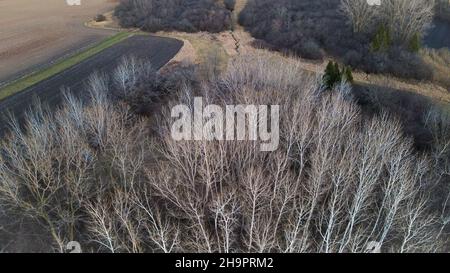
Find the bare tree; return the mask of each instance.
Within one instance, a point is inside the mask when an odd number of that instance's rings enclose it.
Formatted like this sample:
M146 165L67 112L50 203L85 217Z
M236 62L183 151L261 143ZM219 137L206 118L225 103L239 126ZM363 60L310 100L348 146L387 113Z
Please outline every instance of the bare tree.
M434 0L385 0L381 6L382 10L380 14L382 16L382 20L390 27L396 39L402 42L407 42L416 34L422 37L432 21L434 14Z
M374 23L379 15L378 13L379 11L378 7L369 5L367 0L342 0L340 8L343 13L348 19L353 28L353 32L357 33L364 32L368 31L369 29Z
M68 95L63 109L54 114L40 107L26 118L25 132L17 121L12 133L2 141L0 160L0 200L2 204L41 224L52 238L57 251L64 251L65 244L72 240L78 240L86 251L113 252L365 252L375 242L385 252L443 251L448 237L448 195L438 201L431 198L438 183L443 189L448 185L443 183L448 171L448 138L444 119L429 115L428 121L434 124L438 144L432 155L415 153L411 140L403 135L400 122L388 114L367 118L347 94L349 85L342 85L330 92L322 92L319 75L311 75L304 72L300 61L269 53L255 53L234 58L225 72L199 86L184 85L155 119L155 135L149 134L148 125L150 118L134 115L124 103L110 100L107 95L108 80L97 76L91 78L91 101L86 104ZM233 141L175 141L172 137L170 107L181 102L189 106L194 94L204 96L207 102L221 105L234 104L280 105L280 147L274 152L261 152L253 140Z

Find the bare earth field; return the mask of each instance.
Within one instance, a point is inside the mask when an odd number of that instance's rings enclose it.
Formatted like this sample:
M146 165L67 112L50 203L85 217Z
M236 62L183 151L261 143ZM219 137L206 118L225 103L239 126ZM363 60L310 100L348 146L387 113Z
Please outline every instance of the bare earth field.
M97 14L107 12L113 8L118 0L81 0L81 6L69 6L65 0L0 0L0 86L7 81L14 79L31 72L60 58L101 40L115 32L111 31L87 28L83 24Z
M122 59L122 57L133 56L143 60L149 61L154 69L158 70L172 59L178 52L183 45L182 41L169 38L146 35L136 35L106 49L92 57L73 66L14 95L0 101L0 136L9 120L9 113L20 119L24 113L31 108L37 98L46 105L53 106L58 105L61 99L61 87L66 89L78 97L85 97L85 84L91 74L95 72L107 75L111 73Z

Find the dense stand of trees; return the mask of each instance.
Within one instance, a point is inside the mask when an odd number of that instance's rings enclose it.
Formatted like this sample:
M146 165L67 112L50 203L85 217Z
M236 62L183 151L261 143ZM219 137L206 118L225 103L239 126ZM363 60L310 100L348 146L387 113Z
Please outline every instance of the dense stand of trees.
M450 4L448 1L444 0L436 0L436 13L439 18L450 21Z
M230 8L235 7L231 1L227 1L226 7L222 1L214 0L121 0L114 13L119 20L120 25L124 27L136 27L148 31L154 32L162 30L176 30L188 32L196 32L201 31L218 32L230 29L232 22Z
M147 64L134 59L125 60L111 77L93 76L90 81L91 102L84 103L70 96L61 110L53 114L40 107L27 116L25 126L14 126L11 134L2 140L0 158L0 206L11 214L30 219L40 224L56 251L64 251L66 242L78 240L85 251L116 252L363 252L370 246L379 245L384 252L427 252L448 250L450 207L449 201L450 149L450 123L448 117L438 112L427 112L424 118L433 140L431 148L418 154L414 148L411 139L404 134L400 120L381 111L370 117L363 114L352 98L350 88L345 82L338 84L331 90L325 90L320 79L303 72L300 62L266 54L243 55L232 61L224 74L214 76L207 82L200 81L193 66L181 66L170 72L153 72ZM259 152L259 145L246 141L175 141L170 134L173 119L170 115L170 106L182 103L190 106L193 96L204 96L205 103L224 104L280 104L280 147L274 152ZM143 110L155 97L163 106L155 113Z
M420 79L430 79L432 75L431 68L426 65L416 53L422 38L433 16L433 1L423 0L387 0L380 6L369 6L366 0L281 0L277 1L265 0L250 0L240 16L240 22L256 37L275 49L295 53L304 58L322 59L326 53L336 57L344 63L371 73L389 73L400 77Z

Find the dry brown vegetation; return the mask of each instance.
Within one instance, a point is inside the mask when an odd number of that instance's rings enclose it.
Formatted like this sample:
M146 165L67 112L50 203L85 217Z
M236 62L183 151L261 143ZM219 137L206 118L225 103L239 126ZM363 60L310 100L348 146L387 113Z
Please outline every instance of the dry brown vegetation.
M422 50L421 54L426 62L433 68L433 80L439 83L447 89L447 94L450 94L450 50L446 48L443 48L438 50L432 49L426 49Z
M385 252L447 251L449 208L450 124L447 116L438 112L429 112L424 119L434 138L434 146L422 154L414 150L411 139L405 136L398 120L386 114L366 117L352 100L348 86L344 83L331 92L323 91L317 78L303 71L301 63L295 60L286 61L274 55L265 53L239 56L232 61L224 74L203 82L193 78L192 68L180 68L152 78L153 85L143 84L140 79L149 77L148 65L135 61L127 61L117 70L112 81L99 76L91 78L92 101L85 105L69 95L63 109L53 115L40 108L28 116L25 133L16 125L11 135L3 140L0 167L0 198L2 206L12 213L30 218L39 223L50 236L56 251L64 251L65 242L78 240L85 251L118 252L269 252L364 252L371 241L379 242ZM209 102L219 104L279 104L281 145L276 152L264 153L251 141L174 141L170 134L170 105L188 103L194 96L202 96ZM147 105L155 97L166 97L159 113L141 115L136 113L131 102ZM177 85L165 85L163 77L173 77L169 82ZM106 94L120 94L119 99ZM141 100L128 100L139 95Z

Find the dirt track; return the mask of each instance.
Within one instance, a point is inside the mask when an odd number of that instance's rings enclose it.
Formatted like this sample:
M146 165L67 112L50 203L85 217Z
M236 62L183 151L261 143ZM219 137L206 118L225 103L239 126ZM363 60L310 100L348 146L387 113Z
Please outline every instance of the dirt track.
M115 69L122 56L132 55L138 58L149 60L155 69L159 69L174 57L183 45L183 41L161 37L136 35L123 41L80 63L54 76L0 102L0 135L7 123L9 112L19 117L31 107L36 98L48 105L53 106L59 102L61 98L61 87L67 88L73 93L77 95L83 95L85 83L89 76L94 72L108 73Z
M113 31L86 28L83 24L98 13L106 12L114 7L116 0L81 0L81 6L69 6L65 0L0 0L0 83L22 76L77 50L97 42L114 33Z

